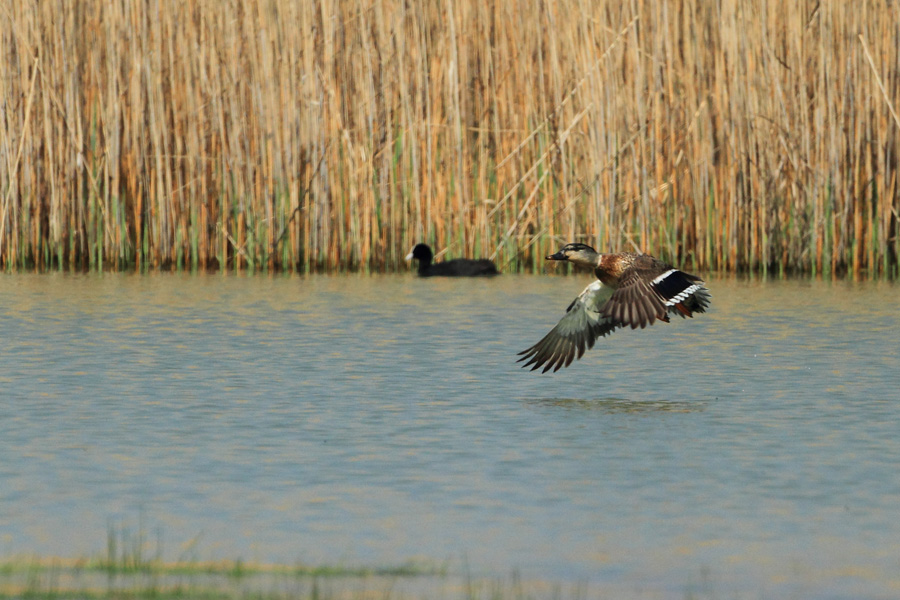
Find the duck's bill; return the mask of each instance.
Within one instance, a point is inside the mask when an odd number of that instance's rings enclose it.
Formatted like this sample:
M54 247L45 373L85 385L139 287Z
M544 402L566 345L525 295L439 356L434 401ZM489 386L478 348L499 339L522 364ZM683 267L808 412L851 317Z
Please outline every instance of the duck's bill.
M565 254L561 251L554 254L546 256L545 258L546 260L563 261L567 260L567 258Z
M409 261L413 259L413 254L411 251L405 258L406 261Z

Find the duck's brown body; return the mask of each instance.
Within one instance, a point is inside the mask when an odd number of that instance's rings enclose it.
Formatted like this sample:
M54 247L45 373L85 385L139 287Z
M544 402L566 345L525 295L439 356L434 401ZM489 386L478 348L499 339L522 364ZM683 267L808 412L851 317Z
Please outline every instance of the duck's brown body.
M535 345L519 354L527 361L524 366L532 366L532 370L544 366L544 372L550 369L557 370L583 355L585 347L591 348L597 338L608 334L619 327L644 328L658 320L669 322L669 313L691 318L695 312L704 312L710 301L709 292L700 278L677 269L649 255L632 253L600 254L585 244L568 244L555 254L548 256L548 260L566 261L592 268L598 280L587 287L571 304L557 326Z
M599 256L599 264L595 267L594 272L596 276L604 285L608 285L612 287L618 287L618 282L621 278L626 268L634 263L638 257L638 255L622 253L623 254L608 254Z

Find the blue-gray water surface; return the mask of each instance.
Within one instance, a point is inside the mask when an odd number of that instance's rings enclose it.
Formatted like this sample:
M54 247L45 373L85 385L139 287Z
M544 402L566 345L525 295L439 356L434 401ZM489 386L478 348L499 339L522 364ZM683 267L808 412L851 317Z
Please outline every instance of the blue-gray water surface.
M638 597L684 598L692 582L705 581L717 597L887 598L900 596L900 299L891 283L711 280L711 312L638 331L617 331L567 369L551 375L519 369L515 354L547 333L591 276L503 276L492 279L418 279L410 275L377 276L94 275L0 275L0 557L27 555L81 557L103 554L110 524L146 528L167 559L232 559L284 563L392 565L412 560L433 561L486 576L517 571L525 578L594 584Z

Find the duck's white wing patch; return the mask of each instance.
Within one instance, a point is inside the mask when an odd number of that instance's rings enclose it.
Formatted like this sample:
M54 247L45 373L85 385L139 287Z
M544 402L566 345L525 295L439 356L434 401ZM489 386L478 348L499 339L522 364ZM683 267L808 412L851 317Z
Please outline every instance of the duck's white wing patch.
M693 313L705 313L711 301L711 294L702 281L691 286L677 297L677 301L667 301L668 310L670 314L677 314L683 318L687 316L692 316ZM681 310L682 306L687 311Z
M568 307L566 314L548 334L533 346L519 353L522 357L518 362L527 361L522 367L529 367L533 370L543 367L543 372L550 370L556 371L565 366L569 366L573 360L582 356L585 350L592 348L596 339L612 332L619 325L601 312L602 307L606 304L612 295L613 289L603 285L600 281L594 281Z
M664 302L669 314L677 314L683 317L689 317L695 312L705 312L711 300L711 296L703 281L697 277L675 269L671 269L654 280L651 285L652 289Z
M694 293L692 298L688 299L688 308L694 312L705 312L711 301L711 292L703 285L699 285L699 289Z

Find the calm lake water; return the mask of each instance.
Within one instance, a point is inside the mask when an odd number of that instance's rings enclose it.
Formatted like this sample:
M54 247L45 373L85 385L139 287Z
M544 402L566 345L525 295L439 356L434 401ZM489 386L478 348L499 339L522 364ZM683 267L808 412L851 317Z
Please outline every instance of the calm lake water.
M491 280L422 280L409 276L100 275L0 275L0 556L87 556L104 554L108 527L142 528L167 559L238 559L285 563L395 565L412 559L447 563L452 571L503 577L516 570L526 579L586 583L625 597L683 598L702 590L711 597L894 598L900 596L900 306L897 286L889 283L709 281L714 300L710 313L645 330L616 332L567 369L546 376L518 368L515 354L544 336L591 277L505 275Z

